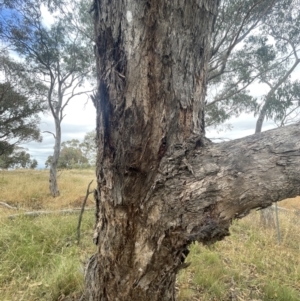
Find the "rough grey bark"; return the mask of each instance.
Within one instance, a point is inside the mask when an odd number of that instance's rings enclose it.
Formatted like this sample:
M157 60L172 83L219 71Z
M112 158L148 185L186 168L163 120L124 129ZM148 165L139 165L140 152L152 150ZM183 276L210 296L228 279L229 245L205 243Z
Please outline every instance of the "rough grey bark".
M232 220L245 214L252 208L269 206L271 202L299 194L300 164L299 139L291 139L300 135L299 125L221 144L214 144L205 138L203 121L207 62L210 56L210 39L217 8L217 0L181 0L123 1L95 0L94 5L96 36L96 50L98 77L98 91L94 101L97 111L97 141L98 147L96 205L97 209L94 240L98 247L97 252L90 260L86 272L86 286L82 300L95 301L121 300L142 301L166 301L175 300L175 280L177 272L186 266L184 262L191 242L196 241L211 243L226 236Z

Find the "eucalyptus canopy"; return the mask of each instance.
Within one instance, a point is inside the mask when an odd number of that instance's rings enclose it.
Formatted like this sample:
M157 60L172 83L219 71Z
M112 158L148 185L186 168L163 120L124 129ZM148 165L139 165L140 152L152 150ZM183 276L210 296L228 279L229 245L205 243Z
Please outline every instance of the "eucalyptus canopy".
M213 36L212 51L208 72L208 79L209 85L206 109L206 121L207 125L219 126L233 116L238 116L242 112L253 112L257 117L256 133L260 131L265 118L272 119L279 125L295 122L299 114L299 82L293 77L293 73L299 64L300 36L300 13L296 0L249 0L245 1L237 0L223 0L221 2ZM261 86L254 86L261 91L254 91L252 87L254 83Z
M9 58L6 51L2 50L0 53L0 72L1 76L0 85L0 156L9 156L11 159L18 145L34 140L35 141L41 141L42 139L39 127L40 119L38 115L40 112L44 111L46 107L45 104L46 99L43 95L45 92L45 86L35 82L35 80L28 74L24 65Z
M84 168L90 167L95 165L96 154L95 145L95 130L86 134L82 143L78 139L74 139L62 142L61 147L62 145L61 153L59 158L57 167L61 169ZM52 160L52 156L49 156L45 163L47 169L50 165Z

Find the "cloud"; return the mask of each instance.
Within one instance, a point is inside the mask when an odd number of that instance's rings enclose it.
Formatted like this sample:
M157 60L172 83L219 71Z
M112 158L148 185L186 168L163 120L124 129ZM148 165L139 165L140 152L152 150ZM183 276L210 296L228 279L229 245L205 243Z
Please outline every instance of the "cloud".
M62 122L62 141L65 141L75 139L82 141L86 133L91 131L95 129L96 125L96 112L94 107L91 101L86 103L86 99L82 99L74 98L66 108L65 113L66 115ZM20 146L27 148L30 155L38 161L38 168L45 168L45 161L47 160L48 156L53 154L54 140L53 135L46 133L42 133L43 141L40 143L34 141ZM46 115L41 115L41 119L40 128L42 132L48 131L54 133L55 129L53 118L51 114L47 113Z
M215 129L211 128L206 130L206 136L216 142L224 140L231 140L253 135L255 131L255 127L257 118L252 115L254 114L250 114L242 113L239 117L235 117L231 118L228 122L231 126L231 130L222 129L224 131L219 131ZM262 131L271 130L269 129L277 128L274 122L266 120L263 125Z
M47 28L49 29L54 22L55 22L55 18L53 14L49 12L49 11L45 5L43 3L41 6L42 22L42 24Z

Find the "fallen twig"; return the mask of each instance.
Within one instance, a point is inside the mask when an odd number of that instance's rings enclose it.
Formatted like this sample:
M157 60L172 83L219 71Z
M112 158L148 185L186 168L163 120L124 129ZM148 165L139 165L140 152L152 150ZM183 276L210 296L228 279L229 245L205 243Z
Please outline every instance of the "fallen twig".
M0 205L1 205L10 209L17 210L18 210L18 208L10 205L4 202L0 201Z
M73 209L66 209L57 211L41 211L23 212L22 214L18 214L10 215L7 217L10 219L14 219L22 216L26 216L37 217L41 215L58 214L76 214L82 209L80 208L75 208ZM94 210L94 208L89 208L85 210Z

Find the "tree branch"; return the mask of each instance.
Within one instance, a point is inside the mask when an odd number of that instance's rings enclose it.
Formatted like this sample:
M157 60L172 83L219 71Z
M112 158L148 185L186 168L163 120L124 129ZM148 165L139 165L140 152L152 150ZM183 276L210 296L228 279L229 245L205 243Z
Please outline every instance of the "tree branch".
M54 139L56 138L55 134L49 131L43 131L43 133L48 133L53 135Z
M4 202L0 201L0 205L1 205L8 208L9 209L18 210L18 208L16 207L14 207Z
M249 35L249 33L255 29L261 21L261 18L272 8L272 4L270 3L261 14L261 15L243 34L242 31L251 17L252 15L252 11L259 5L259 1L258 3L254 3L252 7L251 6L243 19L237 30L232 37L227 48L224 50L225 54L221 56L223 57L217 61L221 61L221 67L210 67L208 73L208 82L221 75L224 71L227 65L227 63L231 53L235 47ZM227 31L226 36L222 39L217 47L212 51L212 55L215 55L219 50L222 45L226 41ZM211 72L216 68L221 68L215 73Z
M300 62L300 61L298 58L286 73L283 77L281 77L278 81L272 88L268 93L265 99L266 99L264 104L259 114L256 125L255 133L260 133L262 129L263 122L265 118L267 112L267 108L271 100L272 95L273 95L278 88L284 83L296 68Z
M228 229L233 219L241 217L248 213L253 208L263 208L283 199L300 195L300 139L300 124L273 130L232 141L215 144L206 141L207 146L187 152L187 149L176 150L176 155L165 158L160 167L161 174L157 181L157 190L154 194L153 201L146 205L150 206L156 203L156 197L165 200L164 215L167 223L173 229L179 227L189 242L197 240L206 243L221 239L228 234Z

